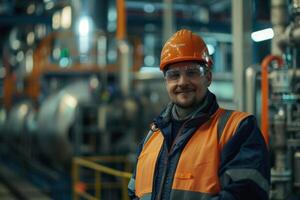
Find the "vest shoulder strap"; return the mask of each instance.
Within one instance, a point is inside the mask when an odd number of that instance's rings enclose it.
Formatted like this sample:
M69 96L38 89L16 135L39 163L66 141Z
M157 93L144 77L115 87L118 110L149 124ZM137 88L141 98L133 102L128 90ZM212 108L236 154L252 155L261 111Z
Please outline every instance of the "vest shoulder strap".
M218 122L217 129L218 140L219 142L222 135L224 128L229 118L233 112L233 110L227 110L225 109L223 113L221 115Z

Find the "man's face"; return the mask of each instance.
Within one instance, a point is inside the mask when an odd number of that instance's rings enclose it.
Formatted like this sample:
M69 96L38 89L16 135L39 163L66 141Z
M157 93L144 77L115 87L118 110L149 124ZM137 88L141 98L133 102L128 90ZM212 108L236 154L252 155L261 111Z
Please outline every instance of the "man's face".
M211 72L204 66L202 66L198 63L191 61L186 61L177 63L170 65L165 73L166 85L167 90L171 101L178 106L184 108L189 108L195 106L202 101L207 91L207 89L211 82Z

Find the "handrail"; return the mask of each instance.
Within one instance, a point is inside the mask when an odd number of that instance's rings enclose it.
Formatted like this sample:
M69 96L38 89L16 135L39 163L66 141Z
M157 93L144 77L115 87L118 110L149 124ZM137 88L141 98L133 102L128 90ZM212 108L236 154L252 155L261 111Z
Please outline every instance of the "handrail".
M132 174L128 172L124 172L107 167L96 163L85 159L80 158L76 157L78 158L74 158L74 162L88 168L105 173L111 175L119 177L127 178L130 179L130 178L132 175Z
M117 170L103 165L96 162L99 161L114 163L125 163L125 168L128 163L126 158L121 156L101 156L97 157L93 157L77 157L73 158L72 168L73 190L73 199L78 200L82 198L89 200L101 199L101 192L102 186L105 186L104 183L101 183L101 174L105 174L117 177L121 177L122 181L120 185L112 185L117 186L121 188L122 192L122 200L129 200L127 193L127 185L129 180L132 175L131 173ZM88 168L95 171L95 177L94 184L95 196L93 196L85 191L88 189L91 184L87 184L80 181L80 167Z

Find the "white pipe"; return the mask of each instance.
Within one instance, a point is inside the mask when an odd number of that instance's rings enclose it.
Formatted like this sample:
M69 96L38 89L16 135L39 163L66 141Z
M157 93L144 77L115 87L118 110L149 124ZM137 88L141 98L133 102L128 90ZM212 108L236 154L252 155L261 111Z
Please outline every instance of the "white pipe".
M171 0L164 0L163 3L164 8L163 13L163 37L164 41L168 41L167 40L174 32L174 23L175 25L174 21L173 6L173 1Z
M131 81L130 76L130 65L131 65L130 61L131 55L131 51L130 47L126 41L124 40L119 40L117 44L118 46L118 54L119 52L118 59L118 63L120 67L120 87L123 95L125 96L129 95L130 89L130 85Z
M283 53L282 49L278 46L278 41L282 34L284 34L288 19L287 20L288 14L287 5L286 0L272 0L271 5L271 22L273 27L274 35L272 42L272 46L271 50L273 55L276 55L281 56Z

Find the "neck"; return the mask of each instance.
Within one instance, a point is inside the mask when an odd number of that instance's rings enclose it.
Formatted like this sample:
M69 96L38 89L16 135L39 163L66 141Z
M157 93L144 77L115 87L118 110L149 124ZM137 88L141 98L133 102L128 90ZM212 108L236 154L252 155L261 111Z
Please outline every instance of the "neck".
M195 108L194 107L184 108L180 107L176 105L175 106L175 110L177 115L179 119L184 119L194 111L195 111Z
M190 107L184 108L179 106L175 104L173 110L173 115L176 115L179 120L183 120L188 118L193 113L199 111L197 110L202 110L205 106L205 102L204 104L207 94L206 95L201 102L200 102L196 105Z

